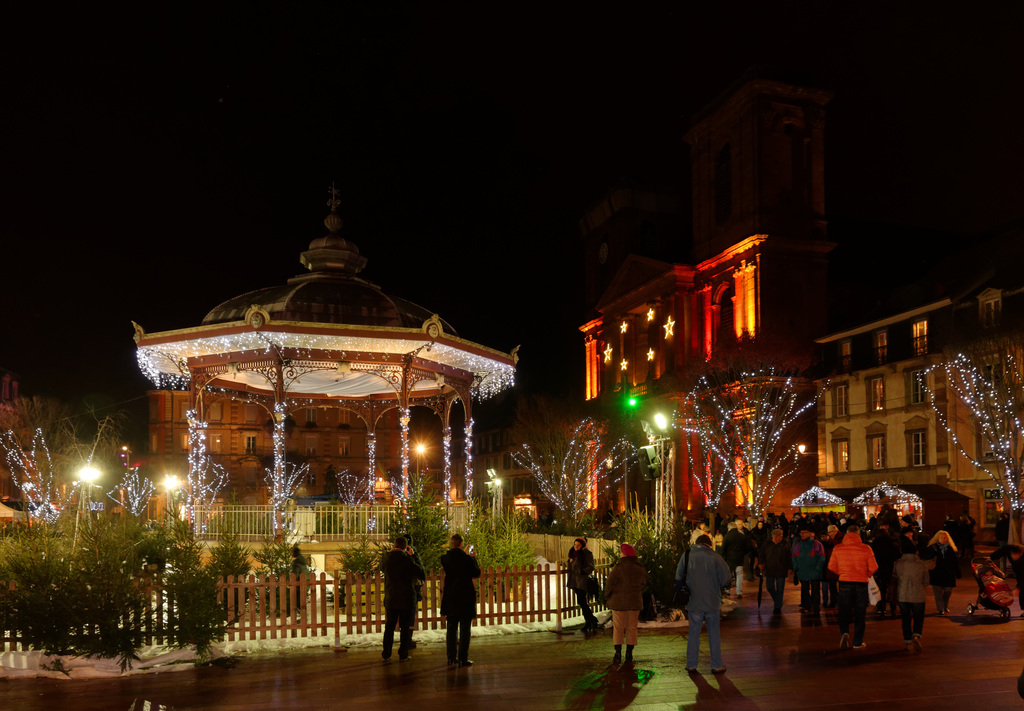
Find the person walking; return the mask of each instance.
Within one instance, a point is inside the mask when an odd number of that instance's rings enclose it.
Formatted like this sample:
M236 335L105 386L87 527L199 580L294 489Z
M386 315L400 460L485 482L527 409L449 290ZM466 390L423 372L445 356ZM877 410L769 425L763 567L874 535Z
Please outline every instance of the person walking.
M886 605L895 562L901 557L900 545L885 519L880 519L880 523L869 544L873 551L878 568L875 579L881 593L881 598L876 605L876 613L878 617L885 617ZM895 607L892 611L894 617L896 613Z
M928 543L928 556L934 560L934 566L930 572L930 579L938 615L944 615L949 614L949 601L953 589L956 585L956 581L961 575L957 549L951 534L946 530L939 530Z
M826 568L822 585L822 608L827 609L835 608L838 602L837 575L827 568L835 546L841 539L842 535L836 525L832 524L827 526L826 533L820 540L825 550L825 564Z
M445 577L440 610L441 614L447 618L446 640L448 664L462 668L472 666L473 662L468 659L471 624L477 613L476 590L473 580L480 577L481 571L474 552L467 553L462 550L463 542L462 536L456 533L450 537L450 550L440 558Z
M906 537L901 537L901 558L895 562L893 570L893 580L896 586L897 601L901 611L903 637L907 650L914 648L919 651L922 647L921 638L923 630L924 614L926 599L926 587L929 583L929 574L928 565L920 559L916 545Z
M730 524L730 529L724 538L721 554L726 561L731 570L735 571L735 595L738 599L742 597L744 574L743 565L745 557L753 548L750 537L744 531L744 520L737 517L734 524Z
M573 591L585 621L582 631L585 633L597 630L598 622L589 605L588 598L588 578L595 571L594 556L587 547L587 542L585 538L581 537L575 539L572 550L570 550L567 563L568 571L566 586Z
M415 582L426 578L426 574L418 557L402 535L395 539L393 549L384 555L380 568L384 575L384 591L385 625L383 643L382 659L387 662L391 659L396 625L399 629L399 661L408 661L412 638L412 621L416 603L415 590Z
M304 580L309 573L309 568L306 559L302 554L298 546L294 546L291 552L292 559L290 569L291 574L297 577L298 580ZM300 585L295 585L296 597L296 606L300 611L305 605L305 589Z
M784 539L784 531L780 528L776 528L771 531L771 538L759 548L757 553L760 569L765 578L765 585L774 603L773 615L778 615L782 614L785 587L789 573L792 568L792 548L788 540Z
M643 607L643 590L647 587L648 579L646 569L638 561L635 550L630 544L624 543L620 547L621 556L609 573L605 585L605 601L608 608L612 610L614 653L612 663L616 664L622 661L621 650L624 638L626 644L625 663L633 662L633 650L637 643L637 633L639 614Z
M801 612L808 612L814 614L820 614L820 588L825 569L825 550L820 541L816 540L809 524L805 523L801 525L799 534L800 538L792 547L792 566L801 587Z
M709 536L698 536L697 543L690 549L688 565L685 552L677 565L675 586L677 590L681 587L685 568L687 585L690 590L690 598L686 606L689 621L686 660L686 672L697 673L701 628L706 627L711 660L712 673L719 674L726 671L721 655L720 614L722 590L729 582L732 572L725 560L711 549L712 542Z
M841 542L835 546L828 568L838 575L838 621L841 634L840 641L840 649L847 649L851 647L849 631L851 616L854 623L853 649L866 647L864 640L866 610L868 603L868 578L876 572L878 567L871 548L861 541L859 525L849 525Z

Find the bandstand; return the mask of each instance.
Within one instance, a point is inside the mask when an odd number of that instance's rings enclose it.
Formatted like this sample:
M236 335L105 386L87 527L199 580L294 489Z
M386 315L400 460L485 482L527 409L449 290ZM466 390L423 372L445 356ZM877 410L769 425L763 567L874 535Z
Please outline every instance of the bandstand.
M301 408L337 408L355 413L366 427L366 499L372 502L376 476L376 428L383 414L396 409L400 428L402 495L408 494L410 450L409 433L410 408L423 405L439 416L442 426L444 497L449 502L452 488L452 405L461 401L464 414L466 498L470 498L472 486L472 401L492 396L513 384L517 349L508 354L460 338L447 321L410 301L384 294L379 287L358 276L367 262L355 244L341 236L338 193L332 189L326 236L313 240L299 260L309 270L279 286L258 289L228 300L213 308L198 326L149 334L134 323L139 366L157 388L188 390L188 481L186 495L189 515L199 506L213 503L202 500L212 478L220 476L207 448L207 411L216 401L239 400L264 408L272 425L273 457L270 498L278 514L294 489L298 476L295 465L285 460L285 423L289 414Z

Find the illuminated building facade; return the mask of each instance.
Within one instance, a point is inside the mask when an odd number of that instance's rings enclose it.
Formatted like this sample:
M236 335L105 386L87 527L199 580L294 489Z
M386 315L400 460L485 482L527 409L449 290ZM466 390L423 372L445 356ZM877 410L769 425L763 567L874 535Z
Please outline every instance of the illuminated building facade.
M658 243L661 259L633 252L645 223L657 226L672 224L666 213L671 202L635 189L628 200L611 196L579 222L589 266L622 257L613 274L609 268L586 281L604 287L594 305L594 317L582 326L586 364L585 396L588 401L631 396L643 399L644 407L672 412L687 388L695 367L712 356L720 345L749 338L805 353L813 350L813 338L825 331L827 323L827 255L834 245L827 240L824 198L824 115L829 93L756 77L743 82L700 113L685 138L691 149L692 240L680 229L674 245ZM676 503L682 511L698 516L704 501L685 471L676 478ZM777 499L787 501L808 486L802 477L790 477L794 480L778 490ZM629 481L628 490L642 494L644 483ZM685 467L685 458L677 457L678 466Z

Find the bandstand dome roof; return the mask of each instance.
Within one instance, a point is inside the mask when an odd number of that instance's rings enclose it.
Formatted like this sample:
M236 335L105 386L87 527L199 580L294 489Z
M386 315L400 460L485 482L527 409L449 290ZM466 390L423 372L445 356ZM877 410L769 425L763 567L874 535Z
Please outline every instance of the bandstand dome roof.
M139 366L158 387L183 386L199 372L222 388L258 394L286 386L290 397L331 398L385 397L396 393L396 366L410 361L417 373L401 376L409 390L426 395L470 387L483 398L512 385L517 355L505 353L460 338L448 322L413 302L385 294L379 287L357 275L367 263L356 245L340 235L337 192L332 189L331 212L324 221L328 234L312 241L299 260L309 271L288 280L285 284L257 289L226 300L210 310L199 326L149 334L135 323ZM271 352L287 367L285 386L266 376L265 363Z
M268 287L245 293L223 302L211 310L202 321L203 325L218 324L243 320L251 304L258 304L275 320L314 323L331 323L370 326L418 328L432 316L432 312L409 301L385 294L377 286L357 277L321 271L293 278L284 285ZM446 333L457 335L449 323L441 318Z

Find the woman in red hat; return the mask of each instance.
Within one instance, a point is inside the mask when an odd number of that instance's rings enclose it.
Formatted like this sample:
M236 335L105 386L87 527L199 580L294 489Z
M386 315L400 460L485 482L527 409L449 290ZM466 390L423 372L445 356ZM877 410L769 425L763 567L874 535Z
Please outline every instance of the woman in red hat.
M643 607L642 591L647 587L648 577L645 568L638 561L635 550L630 544L624 543L621 546L621 557L610 572L605 585L605 602L612 611L614 655L612 664L622 662L621 649L624 637L627 647L624 661L630 664L633 660L632 653L637 641L637 630L639 614Z

